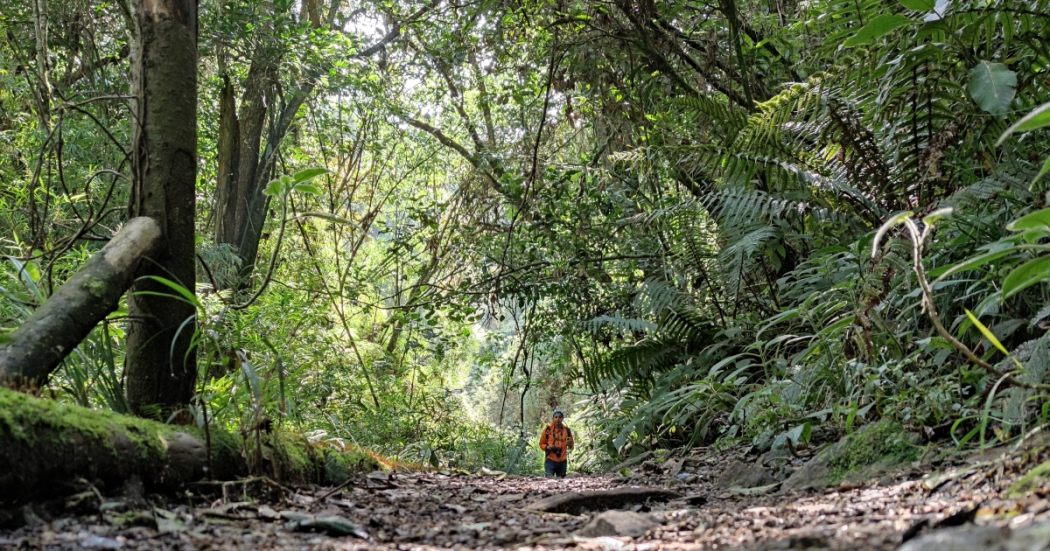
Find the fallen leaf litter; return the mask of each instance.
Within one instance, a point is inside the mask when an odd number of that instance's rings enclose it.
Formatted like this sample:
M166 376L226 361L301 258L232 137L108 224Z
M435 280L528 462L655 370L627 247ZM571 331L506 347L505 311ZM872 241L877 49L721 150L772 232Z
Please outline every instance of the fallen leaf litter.
M938 469L922 467L861 485L845 486L822 492L776 492L775 484L754 488L725 488L717 483L730 460L747 461L743 456L700 452L661 464L648 460L629 475L575 476L559 480L508 476L489 471L474 475L432 472L374 473L357 477L340 490L329 487L285 487L268 480L223 485L221 491L205 485L182 497L105 497L93 489L64 500L62 506L34 504L6 514L9 524L14 514L22 528L0 531L0 549L103 549L354 550L475 549L643 551L690 549L896 549L906 540L958 525L1020 530L1050 518L1050 485L1042 478L1023 478L1048 453L1044 450L989 459L942 463ZM584 502L556 512L538 510L568 492L578 492ZM611 506L637 515L600 515ZM623 496L651 495L648 501ZM618 490L616 500L602 492Z

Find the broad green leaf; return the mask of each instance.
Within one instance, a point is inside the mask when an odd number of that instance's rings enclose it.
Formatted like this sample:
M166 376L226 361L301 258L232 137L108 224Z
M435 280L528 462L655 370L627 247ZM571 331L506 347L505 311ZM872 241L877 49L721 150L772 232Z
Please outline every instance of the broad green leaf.
M935 2L932 0L899 0L904 7L911 10L921 12L928 12L933 10L935 6Z
M1007 229L1011 231L1015 231L1038 230L1046 232L1050 232L1050 208L1046 208L1028 214L1008 224Z
M914 22L913 20L903 15L897 14L886 14L874 18L854 35L842 44L846 47L853 47L866 44L900 27Z
M1025 263L1015 269L1004 279L1002 290L1003 298L1006 299L1033 285L1040 283L1050 277L1050 256L1035 259Z
M151 275L146 277L164 285L175 291L185 299L185 301L196 306L199 305L195 294L184 286L176 282L160 276Z
M268 196L277 196L281 195L284 187L282 182L279 179L269 182L263 193Z
M1027 115L1009 127L1000 137L995 145L1000 145L1007 137L1016 132L1024 132L1050 126L1050 101L1037 108Z
M301 183L294 186L293 190L317 196L320 196L322 193L320 189L316 186L308 184Z
M23 269L26 275L30 278L32 282L39 282L41 278L41 273L35 262L28 261L23 265Z
M997 247L993 250L964 260L956 264L942 267L929 271L928 276L936 278L934 284L938 283L945 278L960 272L972 270L976 269L988 263L999 259L1015 251L1016 247L1010 245L1003 248Z
M982 323L976 317L970 310L966 309L965 312L968 318L987 340L1001 352L1009 357L1009 353L1006 349L990 330Z
M1023 232L1020 236L1024 243L1031 244L1035 244L1048 235L1046 229L1040 229L1038 230L1030 230Z
M296 172L293 176L294 183L300 183L305 182L328 172L328 170L321 168L311 168Z
M1050 173L1050 156L1044 162L1043 166L1039 173L1034 178L1030 185L1030 190L1034 189L1035 184L1044 176L1048 173Z
M795 427L786 433L787 438L794 444L797 445L800 443L807 443L811 439L811 423L804 423Z
M997 117L1004 117L1008 112L1014 97L1017 80L1016 74L1001 63L994 63L982 60L970 71L970 79L967 90L976 103L985 111Z

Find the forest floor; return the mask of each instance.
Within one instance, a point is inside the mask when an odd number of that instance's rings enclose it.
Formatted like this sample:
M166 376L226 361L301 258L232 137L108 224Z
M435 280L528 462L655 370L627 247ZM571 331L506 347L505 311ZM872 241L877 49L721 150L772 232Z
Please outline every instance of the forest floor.
M94 489L52 504L33 504L7 514L23 526L0 530L0 549L219 549L240 550L285 549L353 550L362 549L504 548L521 550L560 549L627 551L694 549L895 549L921 531L941 533L965 524L986 540L972 548L987 551L1002 548L988 542L1004 541L1024 526L1040 526L1050 514L1050 485L1029 473L1049 456L1047 445L1023 450L908 465L905 470L859 485L804 492L780 492L776 485L753 488L724 487L725 472L741 466L757 471L769 468L762 457L694 450L690 456L634 465L632 475L574 475L561 479L439 472L374 473L359 476L343 488L285 487L264 479L196 486L180 497L144 496L130 484L120 496L106 497ZM577 514L534 511L540 498L573 492L604 491L627 487L658 488L681 495L622 507L637 514L597 523L603 500L591 494L593 510ZM792 458L772 470L790 469L801 461ZM916 549L941 549L924 543Z

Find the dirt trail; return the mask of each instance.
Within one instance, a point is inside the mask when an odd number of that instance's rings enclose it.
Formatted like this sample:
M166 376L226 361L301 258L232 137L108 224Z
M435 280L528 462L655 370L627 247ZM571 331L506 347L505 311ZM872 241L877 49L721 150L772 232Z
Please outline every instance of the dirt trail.
M103 498L92 489L62 502L7 511L0 522L29 522L18 529L0 530L0 549L228 549L232 550L291 549L408 549L459 548L569 549L614 551L672 549L896 549L907 531L915 527L974 523L979 526L1025 526L1050 517L1049 486L1037 482L1017 497L1005 498L1006 490L1046 454L1042 449L989 460L975 459L952 466L941 463L942 474L931 474L932 467L918 468L857 487L822 492L752 495L747 493L775 492L776 487L753 490L720 487L717 481L734 458L723 455L700 456L637 467L635 476L573 476L558 480L533 478L427 473L375 473L357 478L344 489L313 487L286 488L265 480L198 486L179 498L144 497L133 488L123 490L124 497ZM653 526L639 537L581 536L599 511L575 515L530 511L529 506L542 497L568 492L607 490L624 487L659 487L676 491L682 498L624 506L643 514Z

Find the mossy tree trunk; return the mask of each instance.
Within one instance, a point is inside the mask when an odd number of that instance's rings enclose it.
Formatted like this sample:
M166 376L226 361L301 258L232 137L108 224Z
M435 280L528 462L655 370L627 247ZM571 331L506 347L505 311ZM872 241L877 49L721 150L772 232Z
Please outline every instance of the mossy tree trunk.
M136 36L132 67L137 109L133 131L133 185L130 211L133 216L148 216L157 220L162 230L161 242L151 260L141 265L128 299L130 321L127 336L126 372L128 401L133 411L138 415L164 416L185 406L193 396L197 370L191 342L195 329L195 306L172 289L148 276L155 276L173 281L193 294L195 287L195 197L197 150L197 0L136 0L133 5Z
M340 484L353 473L379 468L380 464L368 455L315 446L299 435L280 432L249 436L247 450L241 437L213 428L210 432L210 451L203 431L193 427L180 427L105 411L98 411L38 398L0 388L0 507L72 493L83 488L83 479L110 495L135 476L149 491L170 491L202 479L231 480L249 473L247 457L262 449L263 461L252 461L258 474L286 483Z
M96 254L8 337L9 342L0 345L0 383L17 388L39 388L67 355L77 346L104 317L117 308L120 296L127 290L140 262L159 242L161 231L157 222L150 218L141 217L133 219L100 251Z

